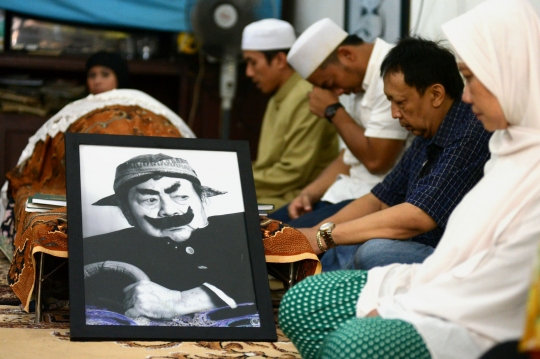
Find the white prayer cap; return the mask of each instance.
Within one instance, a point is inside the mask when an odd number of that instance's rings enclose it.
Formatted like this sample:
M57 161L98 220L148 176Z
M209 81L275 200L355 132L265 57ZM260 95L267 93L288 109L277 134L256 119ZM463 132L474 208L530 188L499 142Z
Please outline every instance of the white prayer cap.
M243 31L242 38L242 50L249 50L262 51L271 50L290 49L296 39L296 38L293 26L289 23L285 21L277 19L264 19L252 23L246 26Z
M289 63L303 78L307 79L340 44L349 34L342 29L329 18L325 18L314 23L301 34L288 53L287 59Z

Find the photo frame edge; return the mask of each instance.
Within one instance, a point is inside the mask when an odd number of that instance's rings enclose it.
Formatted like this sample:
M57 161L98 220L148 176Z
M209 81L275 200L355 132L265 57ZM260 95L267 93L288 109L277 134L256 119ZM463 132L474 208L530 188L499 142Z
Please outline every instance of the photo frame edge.
M66 133L65 143L66 149L66 192L68 203L68 217L70 225L70 231L68 252L71 264L69 270L70 314L71 341L111 340L238 340L277 341L277 336L264 258L264 250L258 225L258 215L249 150L247 141L172 138L141 136L103 135L93 134ZM82 238L81 196L80 159L79 147L83 144L109 146L163 148L194 150L232 151L237 153L238 162L244 202L244 220L257 308L261 324L258 328L243 328L239 327L223 328L201 327L104 326L86 325L84 302L85 302L83 266L76 263L84 264L82 242L70 240L78 235ZM171 146L179 140L184 143L181 148ZM256 261L254 256L262 256L262 260Z

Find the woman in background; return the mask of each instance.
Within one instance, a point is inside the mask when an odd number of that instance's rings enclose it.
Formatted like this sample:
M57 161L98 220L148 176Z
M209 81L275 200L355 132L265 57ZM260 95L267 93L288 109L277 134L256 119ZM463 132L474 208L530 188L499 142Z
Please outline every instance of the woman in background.
M94 95L115 89L129 88L129 76L127 63L121 56L115 53L100 51L90 56L86 63L87 85L89 93Z
M463 96L487 130L495 131L490 141L491 160L485 165L485 176L463 199L451 215L445 232L434 253L421 264L396 264L365 271L337 271L309 277L291 288L284 297L279 310L279 325L305 358L478 358L482 353L499 343L520 338L524 329L527 294L537 259L536 254L540 236L540 29L540 20L527 0L487 0L465 14L443 25L443 30L460 59L459 66L467 82Z

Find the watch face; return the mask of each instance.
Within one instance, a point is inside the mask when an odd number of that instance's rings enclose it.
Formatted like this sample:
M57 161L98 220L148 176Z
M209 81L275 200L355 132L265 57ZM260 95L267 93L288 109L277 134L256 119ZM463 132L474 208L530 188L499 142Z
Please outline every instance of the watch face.
M325 112L324 114L327 119L330 120L335 116L338 109L344 106L340 103L339 102L328 106L325 110Z
M335 226L336 225L332 222L328 222L323 224L322 224L320 228L321 231L327 231L332 230Z
M335 107L328 107L325 112L325 117L330 118L331 118L335 115L336 111Z

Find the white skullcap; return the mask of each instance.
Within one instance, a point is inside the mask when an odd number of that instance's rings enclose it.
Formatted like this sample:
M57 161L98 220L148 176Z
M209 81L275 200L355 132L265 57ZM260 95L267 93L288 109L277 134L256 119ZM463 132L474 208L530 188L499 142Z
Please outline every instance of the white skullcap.
M252 23L246 26L243 31L242 38L242 50L251 50L260 51L273 50L288 49L292 46L296 39L294 29L291 24L285 21L277 19L264 19Z
M314 23L301 34L288 53L287 60L292 67L306 80L340 44L349 34L342 29L329 18L325 18Z

